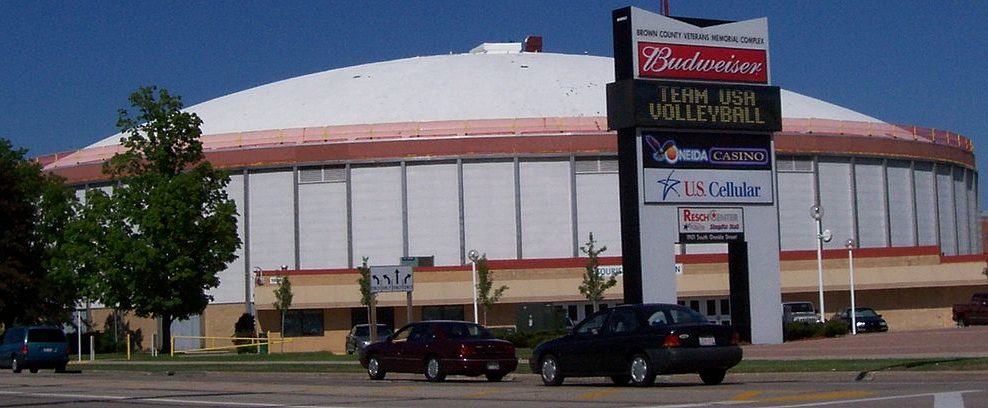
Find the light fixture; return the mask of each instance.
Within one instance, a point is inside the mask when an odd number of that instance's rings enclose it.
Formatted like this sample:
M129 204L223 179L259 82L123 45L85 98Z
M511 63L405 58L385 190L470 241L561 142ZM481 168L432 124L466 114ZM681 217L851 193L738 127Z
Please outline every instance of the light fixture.
M468 253L468 257L471 261L472 279L472 285L471 289L473 302L473 308L474 322L479 324L478 313L477 286L477 280L476 263L479 258L479 254L477 250L471 249Z
M848 250L849 273L850 293L850 310L852 334L856 335L857 330L855 294L853 256L853 250L855 246L855 240L850 238L846 240L845 244Z

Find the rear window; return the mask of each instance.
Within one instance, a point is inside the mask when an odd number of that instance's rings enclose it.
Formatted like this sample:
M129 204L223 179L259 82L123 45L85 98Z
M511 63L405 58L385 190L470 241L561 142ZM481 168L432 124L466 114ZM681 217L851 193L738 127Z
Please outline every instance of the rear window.
M490 332L481 326L475 324L463 323L442 323L442 329L448 339L464 339L468 338L487 339L493 338Z
M796 313L812 313L814 312L812 304L807 303L791 303L786 305L790 310L791 312Z
M28 342L49 343L60 343L66 341L64 333L60 330L56 329L46 329L40 328L38 329L31 329L28 333Z
M707 318L689 308L681 307L674 308L661 308L656 310L649 316L648 321L651 326L656 326L668 324L708 323Z
M359 336L369 336L370 326L356 326L354 335ZM382 325L378 325L378 336L386 336L392 334L392 330L386 326Z

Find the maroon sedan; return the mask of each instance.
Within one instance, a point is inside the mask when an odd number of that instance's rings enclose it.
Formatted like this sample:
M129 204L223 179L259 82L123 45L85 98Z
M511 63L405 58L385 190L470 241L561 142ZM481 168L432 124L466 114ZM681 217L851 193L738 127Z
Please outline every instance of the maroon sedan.
M406 325L383 341L370 344L360 351L360 361L372 380L382 380L388 372L423 373L429 382L442 382L447 375L485 376L489 381L496 382L517 368L518 362L515 353L515 347L510 342L494 338L486 328L474 323L459 321L425 321Z

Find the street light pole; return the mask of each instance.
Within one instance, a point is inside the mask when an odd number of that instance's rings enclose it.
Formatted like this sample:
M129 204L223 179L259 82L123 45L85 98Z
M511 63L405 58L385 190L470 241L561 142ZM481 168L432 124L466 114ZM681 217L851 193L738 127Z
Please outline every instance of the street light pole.
M817 254L818 287L819 297L819 311L821 320L826 322L823 283L822 250L823 242L829 242L832 237L829 230L822 231L822 218L824 211L822 207L818 205L813 205L810 209L810 215L815 220L816 228Z
M256 290L255 286L263 286L263 270L260 266L255 266L253 270L254 274L253 278L250 285L250 307L248 311L250 315L256 317L256 307L255 294Z
M850 306L851 322L852 334L856 336L856 311L854 278L853 255L853 249L855 246L855 240L849 238L846 242L846 246L848 250L849 273L850 287Z
M473 308L474 322L479 324L478 313L477 286L477 279L476 264L478 257L478 253L475 249L471 249L468 254L468 256L471 262L472 278L472 285L471 289L473 301Z

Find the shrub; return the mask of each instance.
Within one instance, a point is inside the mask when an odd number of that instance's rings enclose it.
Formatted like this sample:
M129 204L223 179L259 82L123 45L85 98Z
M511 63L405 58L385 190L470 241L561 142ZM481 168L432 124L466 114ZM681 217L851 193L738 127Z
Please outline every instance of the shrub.
M849 330L845 323L834 320L823 323L793 322L785 323L784 328L784 341L790 341L811 338L835 337L847 334Z
M544 341L565 335L567 331L559 329L561 330L536 331L532 332L520 332L508 333L504 335L498 335L498 337L511 342L518 348L532 348Z
M255 324L254 316L248 313L243 313L235 324L234 333L234 337L239 338L256 338L257 334ZM237 348L237 354L250 353L258 353L258 346L242 346ZM233 342L236 345L250 344L253 341L244 339L234 339Z
M843 322L836 320L831 320L826 322L823 326L823 332L824 336L829 338L834 337L840 336L848 334L850 330L847 324Z

